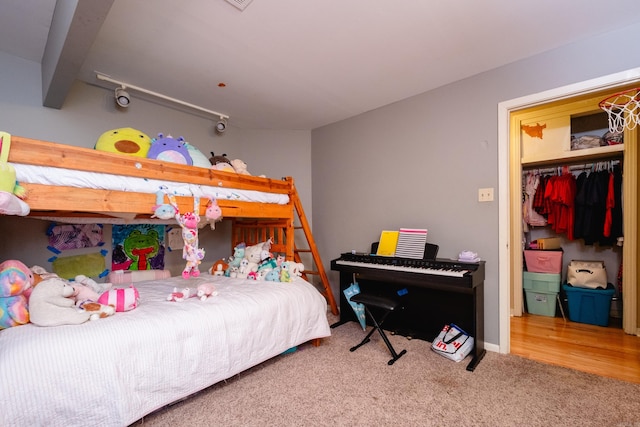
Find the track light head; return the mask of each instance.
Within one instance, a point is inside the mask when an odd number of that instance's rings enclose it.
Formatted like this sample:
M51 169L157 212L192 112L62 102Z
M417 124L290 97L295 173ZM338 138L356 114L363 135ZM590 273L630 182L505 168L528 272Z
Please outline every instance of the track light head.
M126 108L129 106L130 102L130 97L124 86L115 89L115 98L117 105L121 107Z
M217 133L224 133L227 127L227 120L221 117L219 121L216 123L215 128Z

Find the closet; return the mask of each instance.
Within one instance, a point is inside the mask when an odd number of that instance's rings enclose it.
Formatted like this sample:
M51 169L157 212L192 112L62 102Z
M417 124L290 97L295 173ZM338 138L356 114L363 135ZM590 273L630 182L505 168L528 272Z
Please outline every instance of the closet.
M525 309L522 272L526 269L522 251L538 239L557 238L563 251L562 282L566 280L567 265L572 259L604 261L607 272L607 281L613 284L616 290L611 306L612 326L622 326L626 333L637 334L638 314L638 291L637 287L638 241L637 219L638 197L638 129L626 130L620 134L612 134L608 129L608 116L598 105L601 100L611 94L627 88L622 87L561 100L511 113L510 157L510 197L514 202L511 208L511 314L520 317ZM572 212L571 223L567 226L566 218L550 217L535 203L540 203L540 192L537 199L533 199L541 182L568 180L573 182L574 187L598 180L603 181L607 177L619 179L618 200L613 213L611 209L602 211L609 222L612 216L620 220L608 226L607 236L583 229L574 233L574 222L584 219ZM585 194L573 194L576 210Z

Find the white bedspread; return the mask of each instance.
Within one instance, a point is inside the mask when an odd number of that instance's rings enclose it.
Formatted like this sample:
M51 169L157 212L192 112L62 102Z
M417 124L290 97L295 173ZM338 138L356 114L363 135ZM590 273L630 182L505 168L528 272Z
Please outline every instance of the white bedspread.
M290 283L248 281L204 274L196 279L172 278L162 282L140 282L135 284L140 294L140 305L134 310L76 326L40 327L30 324L0 331L0 426L126 426L157 409L243 371L311 339L330 336L326 313L326 301L312 285L299 278ZM170 302L165 299L175 286L193 288L205 281L213 281L219 294L204 302L194 297L182 302Z
M270 193L251 190L241 190L230 188L214 186L209 186L124 176L103 173L72 170L62 168L12 163L16 171L17 182L50 185L61 185L82 188L89 188L147 193L156 193L163 186L167 187L167 191L175 195L185 196L212 197L217 199L280 204L286 204L290 201L287 194Z

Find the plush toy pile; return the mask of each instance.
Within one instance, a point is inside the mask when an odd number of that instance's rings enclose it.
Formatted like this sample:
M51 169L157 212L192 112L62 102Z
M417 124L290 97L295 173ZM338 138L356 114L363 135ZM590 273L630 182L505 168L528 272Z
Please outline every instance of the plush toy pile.
M156 138L151 138L145 133L133 128L126 127L105 131L98 139L94 148L101 151L112 152L139 157L154 159L180 164L195 166L245 175L251 175L247 169L246 163L240 159L231 160L225 155L213 155L208 158L196 147L188 142L181 136L177 138L159 132Z
M138 291L132 286L126 289L113 289L111 283L99 283L83 275L78 275L71 281L63 279L39 266L28 267L22 262L15 260L0 262L0 329L31 323L41 326L76 325L91 320L96 320L110 316L120 311L127 311L137 307L139 298Z
M247 246L243 243L238 244L234 249L234 254L227 259L217 260L209 270L209 274L237 278L251 279L259 281L290 282L296 277L301 276L304 269L304 264L291 261L286 261L283 256L274 254L270 252L271 246L271 239L251 246Z

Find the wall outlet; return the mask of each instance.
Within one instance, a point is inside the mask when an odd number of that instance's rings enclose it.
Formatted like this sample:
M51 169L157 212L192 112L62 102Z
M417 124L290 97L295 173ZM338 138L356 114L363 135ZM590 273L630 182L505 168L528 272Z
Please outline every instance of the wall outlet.
M494 188L480 188L478 191L478 201L481 202L489 202L494 200Z

